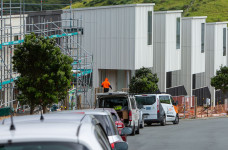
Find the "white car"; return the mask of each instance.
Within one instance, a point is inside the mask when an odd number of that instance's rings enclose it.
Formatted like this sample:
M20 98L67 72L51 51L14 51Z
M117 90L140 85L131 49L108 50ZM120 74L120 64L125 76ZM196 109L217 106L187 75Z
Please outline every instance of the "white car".
M172 99L171 95L167 94L144 94L142 95L135 95L136 99L137 102L141 109L143 113L144 122L149 125L150 125L153 123L159 123L164 126L165 124L166 126L166 122L173 122L174 124L178 124L179 122L179 118L178 111L179 110L175 109L176 105Z
M60 150L64 149L71 150L79 149L88 150L111 150L110 144L106 134L104 130L101 125L95 123L89 123L91 119L89 115L52 114L44 114L44 121L40 120L40 115L25 116L19 117L14 117L14 122L15 130L10 130L11 120L7 119L3 121L0 126L0 147L6 150L11 149L19 149L28 150L26 149L41 150ZM126 149L126 144L124 142L115 144L116 149L123 147Z
M136 103L135 98L133 95L129 95L128 93L124 92L113 92L109 93L98 93L97 96L97 103L96 107L101 108L114 108L118 114L121 119L123 119L123 121L126 127L131 127L132 129L132 135L139 134L140 132L140 123L139 118L140 120L139 113L140 113Z

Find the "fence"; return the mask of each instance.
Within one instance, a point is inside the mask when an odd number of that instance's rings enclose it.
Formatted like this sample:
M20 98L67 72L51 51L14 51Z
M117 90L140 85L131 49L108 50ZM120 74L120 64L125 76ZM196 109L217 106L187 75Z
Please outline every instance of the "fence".
M174 96L173 98L175 102L178 101L178 109L180 118L198 118L211 117L222 116L227 115L228 111L228 99L227 101L226 99L224 104L219 104L214 107L210 106L212 105L208 105L198 106L197 103L197 97L193 96L192 97L186 96Z

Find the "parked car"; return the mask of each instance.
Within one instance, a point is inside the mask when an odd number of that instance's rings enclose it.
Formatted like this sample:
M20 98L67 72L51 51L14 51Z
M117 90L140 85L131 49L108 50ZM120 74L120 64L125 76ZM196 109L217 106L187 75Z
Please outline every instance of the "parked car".
M95 107L102 108L114 108L118 114L121 119L123 119L124 123L126 127L131 127L132 129L132 135L139 134L140 132L139 110L137 107L136 103L135 98L134 96L124 92L111 92L109 93L98 93L97 96L97 106Z
M106 110L110 112L112 116L113 121L114 121L117 128L119 132L119 136L120 134L122 139L123 139L123 141L127 142L127 136L126 135L122 135L121 136L122 130L125 126L124 124L120 119L117 113L114 109L110 108L96 108L96 110Z
M102 110L90 109L84 109L86 110L82 110L66 111L61 113L72 113L81 114L92 115L100 122L103 127L105 131L108 136L109 141L112 148L113 149L115 149L115 143L122 142L124 142L119 134L119 133L112 118L112 116L110 112L106 110L100 109ZM131 133L128 133L133 131L129 128L126 128L126 126L122 131L121 135L127 135ZM126 132L127 131L129 132Z
M0 134L1 132L0 141L0 147L5 150L12 149L19 149L48 150L46 149L60 150L64 149L71 150L79 149L88 150L111 150L110 144L106 134L102 127L98 125L94 125L91 123L87 123L78 121L86 116L84 115L77 115L61 114L49 115L49 114L44 116L44 120L40 122L40 116L36 115L30 116L14 117L14 122L15 130L11 131L10 128L11 123L10 119L3 121L0 127ZM128 146L124 143L115 143L115 147Z
M145 94L143 95L135 95L138 105L141 105L141 109L143 113L144 121L146 124L150 125L153 123L159 123L164 126L165 124L166 126L166 122L173 122L173 124L177 124L179 123L179 119L178 110L176 107L177 103L174 103L174 102L171 95L167 94Z

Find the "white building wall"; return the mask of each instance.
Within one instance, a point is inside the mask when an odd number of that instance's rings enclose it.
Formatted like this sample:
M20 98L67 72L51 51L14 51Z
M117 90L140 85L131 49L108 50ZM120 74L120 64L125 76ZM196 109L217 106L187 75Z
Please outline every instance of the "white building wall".
M149 10L153 11L154 4L134 4L130 5L126 5L108 6L101 7L81 8L75 9L72 11L74 18L82 18L83 23L82 26L84 29L84 34L82 37L82 47L93 54L94 61L93 80L94 87L98 87L100 85L98 69L128 70L133 70L138 69L144 66L147 67L152 67L153 63L153 49L151 46L147 46L147 11ZM70 14L64 11L61 19L70 19Z
M153 33L152 36L152 45L148 45L148 11L152 11L152 26L153 24L153 7L136 7L135 20L135 60L135 69L140 69L142 66L147 67L153 67ZM152 27L152 34L153 32L153 25Z
M227 28L227 24L226 22L222 23L223 22L219 22L215 23L207 23L206 26L207 35L206 38L206 61L206 85L209 86L209 90L210 88L212 103L215 99L215 91L214 87L211 86L210 82L212 77L216 75L216 70L218 70L219 69L221 65L225 66L227 62L227 56L223 56L223 28Z
M181 75L180 77L181 83L185 88L189 96L192 96L192 92L193 74L197 74L205 72L205 51L203 54L201 51L201 24L206 22L206 17L184 17L186 18L182 18L182 64ZM202 87L203 87L203 83L202 85L197 84L196 86L197 88ZM197 81L200 81L199 76L197 76ZM205 44L203 45L206 45L206 41ZM206 33L205 36L206 38Z
M153 31L154 37L154 57L153 72L157 74L159 79L158 86L161 92L166 92L166 72L174 71L182 69L181 68L181 48L179 49L176 48L176 25L177 17L181 17L181 12L184 12L182 11L166 11L162 12L154 12L154 33Z

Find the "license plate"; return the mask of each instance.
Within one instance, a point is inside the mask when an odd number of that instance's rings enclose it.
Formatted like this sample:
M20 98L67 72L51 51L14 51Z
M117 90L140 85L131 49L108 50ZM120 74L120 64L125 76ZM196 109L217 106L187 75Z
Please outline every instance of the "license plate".
M148 118L148 115L144 115L144 118Z
M151 110L151 107L146 107L146 110Z

